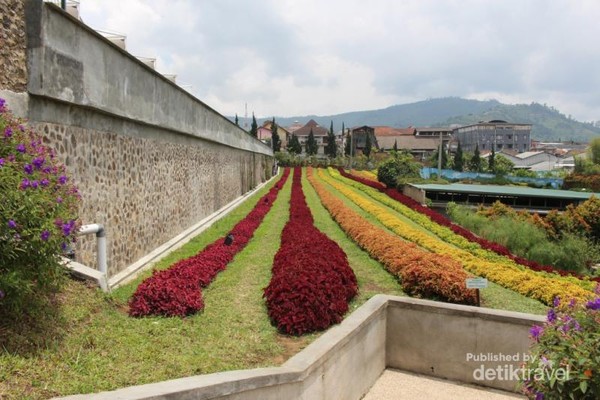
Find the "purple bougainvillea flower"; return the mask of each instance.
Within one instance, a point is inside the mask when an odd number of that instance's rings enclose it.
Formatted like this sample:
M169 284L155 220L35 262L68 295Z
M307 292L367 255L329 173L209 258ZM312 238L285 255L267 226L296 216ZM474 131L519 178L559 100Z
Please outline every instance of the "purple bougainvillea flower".
M41 186L45 187L49 185L50 183L51 182L47 179L45 178L40 181Z
M21 153L24 153L26 150L25 145L21 143L16 146L16 150Z
M15 221L11 219L11 220L8 221L8 227L12 229L14 229L18 226L17 225Z
M58 180L60 184L65 184L67 181L67 177L65 175L61 175Z
M543 328L541 326L535 325L529 330L530 334L534 340L538 341L539 339L539 338L543 332Z
M48 230L44 230L41 234L40 236L43 241L47 241L50 236L50 232Z
M73 220L70 221L62 225L62 229L64 236L69 236L72 232L75 225L75 221Z
M31 180L31 186L32 188L37 189L39 185L39 182L37 180L33 180L32 182Z
M560 296L555 296L557 297L554 297L553 301L553 305L554 307L558 307L560 304Z
M26 178L24 178L21 183L20 188L21 189L23 190L29 188L31 186L31 182Z
M58 196L56 199L56 202L60 204L60 203L64 202L63 201L62 197Z
M5 105L5 100L2 98L0 98L0 111L4 111Z
M544 398L544 394L540 392L536 392L535 400L543 400Z
M596 298L596 299L587 303L586 304L586 308L592 310L600 310L600 298Z
M24 170L28 175L32 175L33 173L33 165L29 164L27 164L24 166Z
M43 157L38 157L34 159L33 162L32 162L35 167L39 170L45 162L45 158Z
M1 167L5 164L5 160L4 158L0 158L0 167Z
M552 323L556 321L557 318L556 313L554 309L550 309L547 314L547 318L548 322Z
M4 132L4 136L7 138L8 138L12 137L13 133L12 129L11 127L7 127Z

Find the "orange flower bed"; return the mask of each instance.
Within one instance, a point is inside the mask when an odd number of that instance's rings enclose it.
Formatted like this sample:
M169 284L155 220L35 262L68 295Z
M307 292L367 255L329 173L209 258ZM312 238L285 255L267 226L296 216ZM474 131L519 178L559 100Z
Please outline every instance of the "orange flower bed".
M413 296L432 298L453 303L466 304L476 304L475 290L466 289L465 281L469 276L463 269L460 263L446 257L424 251L414 244L405 241L372 224L362 217L344 205L343 201L332 194L313 176L312 168L308 168L307 174L309 181L319 196L322 203L346 234L374 258L383 264L388 271L397 276L400 280L404 291Z

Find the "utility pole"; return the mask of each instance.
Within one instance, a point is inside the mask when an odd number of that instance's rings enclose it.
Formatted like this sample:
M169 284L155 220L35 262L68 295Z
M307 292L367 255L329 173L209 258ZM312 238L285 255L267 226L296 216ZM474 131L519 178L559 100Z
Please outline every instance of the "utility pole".
M443 141L443 134L441 130L440 131L440 142L438 154L438 178L441 178L442 161Z

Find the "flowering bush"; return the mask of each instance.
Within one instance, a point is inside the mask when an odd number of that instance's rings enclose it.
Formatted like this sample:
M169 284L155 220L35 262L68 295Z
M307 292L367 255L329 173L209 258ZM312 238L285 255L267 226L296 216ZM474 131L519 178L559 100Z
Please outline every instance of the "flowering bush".
M60 260L60 256L70 243L74 241L78 228L77 215L79 196L77 189L65 172L65 167L58 160L54 152L41 144L41 139L38 135L9 113L4 100L0 98L0 192L2 196L0 203L0 310L15 312L30 308L47 294L58 290L64 273Z
M129 302L129 316L140 317L150 315L175 316L182 317L196 313L204 308L204 303L202 297L201 288L208 286L217 274L224 269L237 253L243 249L249 241L276 199L279 192L285 183L289 175L289 169L286 169L278 183L274 185L266 195L261 198L251 212L242 220L236 224L227 237L223 237L208 245L196 255L177 262L168 269L160 271L154 271L153 275L140 284Z
M357 280L348 262L346 255L340 247L313 225L313 218L305 200L301 184L301 168L296 168L294 172L290 205L290 218L281 235L281 246L274 258L271 280L264 293L270 318L280 331L287 334L297 335L325 329L334 324L339 323L348 309L348 303L358 292Z
M561 304L560 298L555 298L553 307L548 311L547 320L543 326L533 326L530 331L533 343L530 349L530 361L525 364L525 371L532 372L523 375L523 389L530 399L600 399L600 333L598 329L600 325L600 297L583 304L572 301L567 304ZM600 284L595 291L600 295Z
M476 304L475 292L465 288L465 279L469 277L459 262L444 256L430 253L422 250L413 243L406 242L395 235L375 226L350 209L338 198L326 190L312 175L313 170L309 169L308 174L309 180L315 189L322 203L346 234L374 258L382 263L388 271L400 279L403 289L410 295L437 299L449 302L463 304ZM327 179L320 173L321 179ZM331 184L332 180L325 180Z

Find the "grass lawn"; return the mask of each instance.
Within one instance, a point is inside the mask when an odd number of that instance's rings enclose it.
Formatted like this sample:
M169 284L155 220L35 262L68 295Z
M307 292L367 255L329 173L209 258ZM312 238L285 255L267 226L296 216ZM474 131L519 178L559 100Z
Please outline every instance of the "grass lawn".
M58 298L56 310L43 316L23 318L19 321L0 321L0 399L38 399L71 394L97 392L121 387L220 371L280 365L320 335L314 334L298 338L280 335L270 323L262 294L269 281L273 257L279 248L280 232L289 218L290 178L250 242L203 292L206 308L200 314L186 318L132 318L127 315L127 301L138 285L150 272L107 295L83 282L69 281ZM303 176L303 187L317 227L338 243L346 253L359 282L359 294L351 304L351 311L377 293L403 295L398 281L345 236L323 207L311 186ZM175 261L194 255L216 239L224 235L253 208L256 202L276 182L271 182L233 211L190 242L158 263L155 268L167 268ZM521 296L506 295L505 290L492 287L483 292L484 305L530 312L542 312Z

